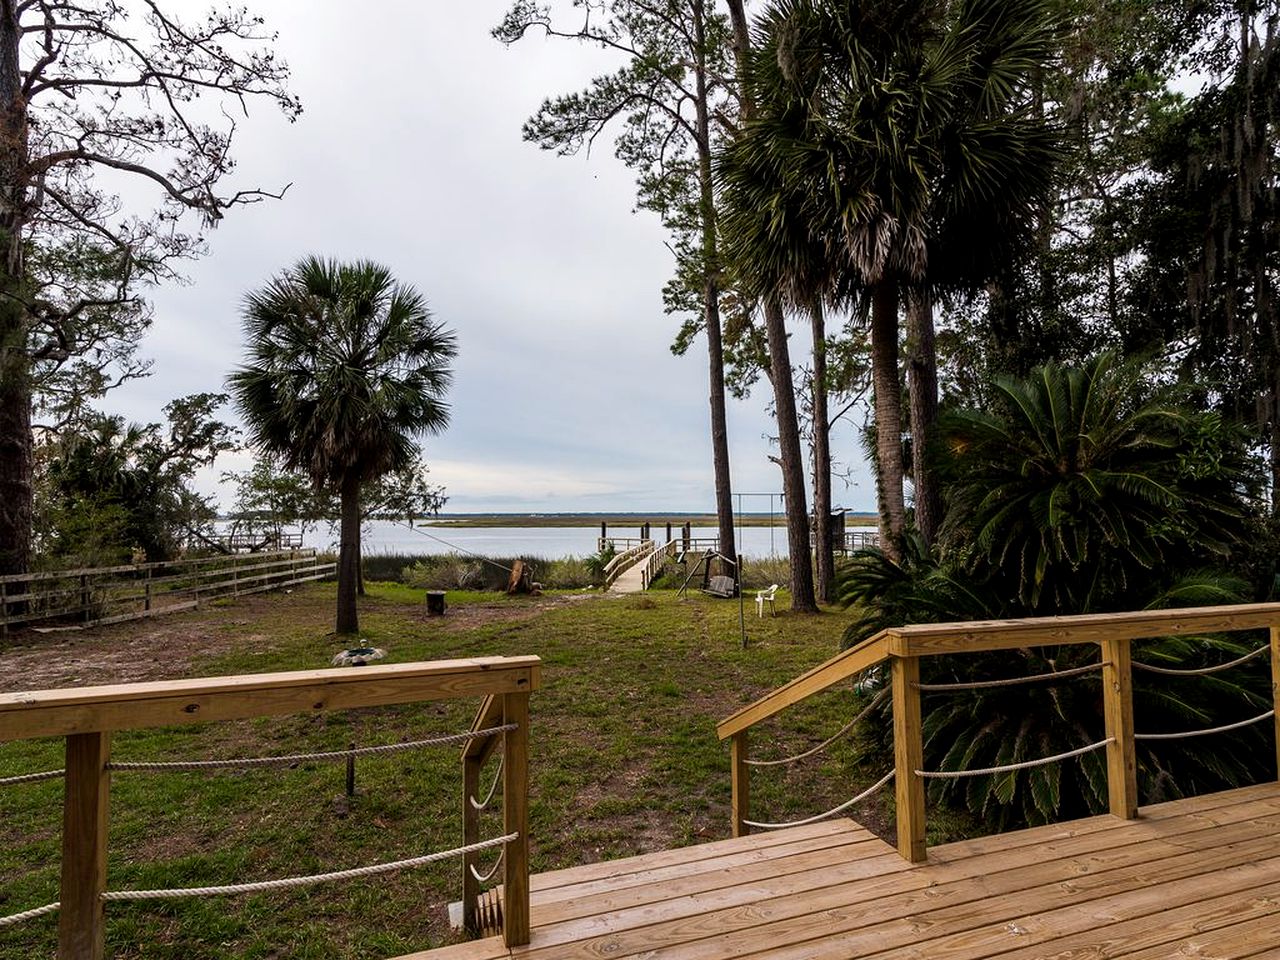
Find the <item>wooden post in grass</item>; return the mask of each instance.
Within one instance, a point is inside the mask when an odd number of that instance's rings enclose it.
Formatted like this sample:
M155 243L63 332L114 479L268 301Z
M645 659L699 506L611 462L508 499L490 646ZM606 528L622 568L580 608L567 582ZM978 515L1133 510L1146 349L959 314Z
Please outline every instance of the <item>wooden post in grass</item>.
M57 960L101 960L104 948L104 911L101 895L106 889L109 789L109 773L106 768L110 753L110 732L93 732L66 736L66 749L58 949Z
M463 815L463 845L467 846L480 841L480 811L473 803L473 798L478 798L480 787L480 761L478 756L471 755L469 751L465 751L463 757L463 788L462 793ZM479 852L465 853L462 860L462 927L469 936L479 936L478 905L480 883L472 869L479 869Z
M90 598L90 593L88 587L88 575L82 574L79 579L80 581L80 604L83 622L87 623L91 621Z
M901 857L913 863L925 862L927 856L925 837L925 799L924 782L917 772L923 767L922 722L919 682L920 670L919 657L893 657L891 661L894 740L895 750L895 783L898 848Z
M506 844L503 872L503 932L505 944L510 947L528 944L530 939L528 801L529 695L527 691L503 694L503 724L516 724L515 728L504 733L503 790L504 812L504 834L519 834Z
M1103 666L1102 681L1106 736L1112 740L1106 747L1107 761L1109 807L1112 815L1125 819L1136 819L1138 808L1131 665L1131 641L1127 638L1101 640L1100 644Z
M748 733L745 729L732 736L730 741L731 761L731 801L732 837L746 836L749 832L749 827L745 822L750 816L750 785L749 776L750 768L747 762L749 752Z

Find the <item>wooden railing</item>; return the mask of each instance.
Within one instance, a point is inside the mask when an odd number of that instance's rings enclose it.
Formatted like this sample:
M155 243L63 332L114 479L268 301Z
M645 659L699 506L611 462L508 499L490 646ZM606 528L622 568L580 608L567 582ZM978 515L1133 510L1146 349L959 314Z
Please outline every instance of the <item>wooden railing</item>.
M641 575L643 589L647 590L653 581L660 575L668 560L673 558L677 555L679 547L678 541L673 540L656 547L644 562L644 568Z
M1048 645L1095 644L1100 647L1109 808L1113 815L1132 820L1138 807L1130 647L1135 639L1269 629L1274 702L1280 709L1280 605L1272 603L1045 618L916 625L886 630L832 658L725 719L716 727L719 738L731 740L732 824L734 836L746 834L750 817L749 736L752 727L797 703L887 661L890 670L895 756L895 784L898 850L911 863L926 859L924 778L919 775L923 762L921 699L919 685L921 657L1005 650ZM1276 710L1277 761L1280 765L1280 710Z
M6 635L11 625L67 620L84 625L114 623L195 608L203 600L221 596L235 596L285 587L334 575L336 564L321 560L312 549L208 557L170 561L38 572L0 577L0 636Z
M64 736L66 756L57 960L102 960L104 940L112 734L117 731L472 697L484 697L472 731L485 730L495 718L515 728L469 741L464 759L463 832L473 838L479 819L471 804L481 763L500 745L503 751L503 795L505 833L517 835L504 844L503 934L509 946L529 941L528 872L528 699L540 681L540 659L535 656L485 658L210 678L0 694L0 742Z
M604 568L604 581L603 585L606 589L624 572L630 568L653 547L653 540L641 540L623 550L612 558Z

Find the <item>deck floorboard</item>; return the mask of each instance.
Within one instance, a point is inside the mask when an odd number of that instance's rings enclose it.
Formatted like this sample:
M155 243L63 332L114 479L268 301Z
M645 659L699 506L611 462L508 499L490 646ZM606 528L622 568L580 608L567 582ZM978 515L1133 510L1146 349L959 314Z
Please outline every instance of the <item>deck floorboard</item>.
M1153 960L1172 956L1211 960L1280 957L1280 784L1273 783L1146 807L1134 822L1103 816L934 847L926 864L908 865L892 848L849 819L561 870L532 878L532 942L508 952L497 938L417 953L400 960L562 960L638 957L677 960L855 960Z

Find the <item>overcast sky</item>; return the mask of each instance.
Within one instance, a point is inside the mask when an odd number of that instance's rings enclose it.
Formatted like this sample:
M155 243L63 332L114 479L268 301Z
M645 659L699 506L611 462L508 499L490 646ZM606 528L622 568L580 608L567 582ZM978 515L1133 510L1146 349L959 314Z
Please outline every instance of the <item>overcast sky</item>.
M576 90L615 61L597 51L531 36L508 50L488 35L506 9L505 0L459 3L387 2L357 6L336 0L257 0L251 4L279 34L277 49L292 66L292 89L304 102L304 115L293 125L264 103L239 125L235 187L292 185L284 199L232 212L209 238L211 253L186 270L191 283L155 291L156 321L143 349L155 362L155 375L111 394L107 407L141 421L157 421L162 405L178 395L217 389L242 354L239 306L242 295L306 253L381 261L426 296L436 316L456 331L460 342L448 431L425 442L433 478L448 488L448 511L702 511L714 509L705 349L677 358L668 349L678 322L663 313L660 293L672 265L657 218L633 212L633 179L603 143L589 156L557 157L521 140L521 124L547 95ZM734 488L745 493L781 490L779 470L768 459L767 382L746 402L730 401L729 421ZM857 462L857 485L832 491L836 505L872 509L874 492L851 426L833 436L834 457ZM247 454L220 459L217 470L247 466ZM809 346L799 330L793 359Z

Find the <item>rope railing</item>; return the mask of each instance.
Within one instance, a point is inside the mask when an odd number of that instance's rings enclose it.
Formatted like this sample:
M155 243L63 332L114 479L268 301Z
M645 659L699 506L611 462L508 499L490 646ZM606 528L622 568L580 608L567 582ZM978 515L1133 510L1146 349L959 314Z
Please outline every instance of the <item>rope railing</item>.
M0 928L17 924L21 922L33 919L56 912L60 909L60 902L54 902L43 906L7 916L0 917Z
M983 681L963 682L943 684L932 684L918 683L913 686L922 692L939 692L972 690L1012 686L1027 683L1053 681L1070 678L1100 670L1109 665L1106 661L1065 670L1048 672L1031 676Z
M483 884L488 882L492 879L503 862L505 857L505 847L504 847L493 866L483 874L479 872L474 864L469 865L469 869L472 875L479 883Z
M1265 720L1275 715L1275 710L1271 709L1257 716L1244 720L1211 728L1167 733L1134 733L1134 740L1173 740L1215 734L1242 728Z
M992 767L967 770L945 771L935 771L915 770L915 774L923 778L938 779L956 779L966 777L1007 773L1047 765L1095 751L1115 742L1115 737L1108 737L1103 740L1066 752L1038 759Z
M65 777L65 769L59 769L0 778L0 787L13 785L46 781Z
M1177 669L1158 666L1135 660L1131 661L1134 668L1158 674L1176 676L1196 676L1207 675L1227 670L1270 652L1270 644L1261 646L1239 658L1225 663L1201 668L1187 669Z
M807 818L791 821L774 823L745 820L741 821L747 826L764 829L781 829L805 825L817 822L838 814L871 796L895 777L895 771L891 771L878 781L857 795L834 808L819 814Z
M332 751L265 757L183 761L145 761L109 762L105 767L111 771L156 772L274 766L287 766L303 762L341 762L354 757L388 754L434 746L462 743L517 729L515 723L458 734L452 734L420 740Z
M498 846L518 838L518 832L447 850L407 859L328 873L230 885L168 889L109 891L100 894L103 901L134 901L229 895L295 888L329 882L377 875L420 866Z
M479 811L483 811L487 808L493 797L501 779L504 760L504 757L500 757L494 777L493 781L490 786L483 801L477 801L474 796L469 796L468 800L473 808Z
M890 691L886 688L869 702L866 707L832 736L818 745L803 752L786 758L770 760L762 760L748 759L744 762L749 766L756 767L765 767L790 764L806 758L824 750L837 740L844 736L849 732L876 707L886 699Z

